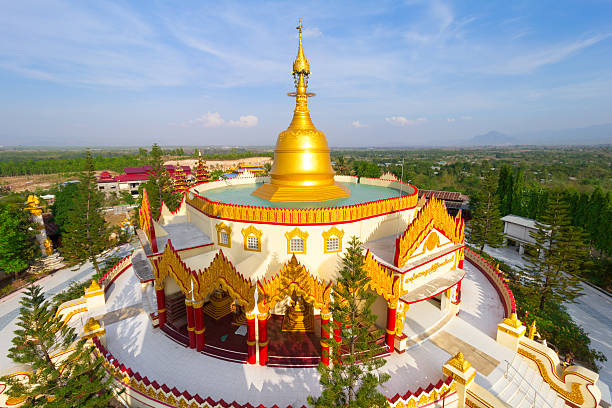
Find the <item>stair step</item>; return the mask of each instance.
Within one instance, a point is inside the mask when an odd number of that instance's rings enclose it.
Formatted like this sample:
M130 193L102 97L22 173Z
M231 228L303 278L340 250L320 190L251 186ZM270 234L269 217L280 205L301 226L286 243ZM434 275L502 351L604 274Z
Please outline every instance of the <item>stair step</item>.
M497 366L493 371L487 378L488 381L491 385L490 389L494 392L496 392L497 388L501 387L505 379L504 377L505 371L505 367L506 363L504 362Z
M504 389L500 395L500 398L504 401L509 401L515 394L519 389L519 384L516 383L516 381L510 381L509 385Z

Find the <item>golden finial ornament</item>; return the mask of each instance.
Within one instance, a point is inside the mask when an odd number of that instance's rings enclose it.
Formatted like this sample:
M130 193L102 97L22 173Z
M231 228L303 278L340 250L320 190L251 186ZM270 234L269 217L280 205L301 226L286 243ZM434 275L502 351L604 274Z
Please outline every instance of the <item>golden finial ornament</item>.
M302 43L302 29L303 27L301 23L301 19L299 19L299 24L296 28L299 32L299 40L298 53L296 59L293 64L293 74L297 74L301 73L306 75L310 74L309 64L304 54Z
M518 318L516 313L515 312L510 314L512 315L504 320L503 323L514 328L519 328L522 324L520 320Z
M351 194L348 189L334 181L334 172L331 165L330 150L324 133L316 129L311 119L306 99L315 95L307 92L308 80L310 69L302 45L302 27L301 20L298 26L299 36L298 54L293 64L293 74L296 88L296 92L290 92L289 96L295 96L296 103L292 120L288 128L279 134L274 153L274 163L270 172L271 180L254 191L253 195L269 201L294 201L304 202L323 201L347 197Z
M465 359L462 353L463 352L458 352L455 356L448 361L448 364L464 373L471 367L471 364L466 360Z
M534 319L529 329L528 336L528 338L533 340L537 334L536 320Z

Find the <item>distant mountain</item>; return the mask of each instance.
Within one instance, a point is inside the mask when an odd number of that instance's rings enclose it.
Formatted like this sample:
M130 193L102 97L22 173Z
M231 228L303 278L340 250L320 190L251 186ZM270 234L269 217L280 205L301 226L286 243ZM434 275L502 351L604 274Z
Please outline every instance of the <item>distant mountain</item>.
M612 123L596 125L580 128L573 128L524 133L511 136L497 131L490 131L484 134L475 136L461 143L461 145L476 146L496 146L519 145L587 145L612 144Z
M475 136L466 142L467 145L484 146L514 145L518 142L516 138L500 132L496 131L489 131L487 133Z

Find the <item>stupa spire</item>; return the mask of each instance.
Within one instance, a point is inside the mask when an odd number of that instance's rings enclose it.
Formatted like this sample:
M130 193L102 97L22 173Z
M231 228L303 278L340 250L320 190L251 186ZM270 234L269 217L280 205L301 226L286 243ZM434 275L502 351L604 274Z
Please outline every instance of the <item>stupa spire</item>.
M347 197L351 194L348 189L334 181L334 172L331 165L330 150L324 133L316 129L311 119L307 103L307 98L315 95L307 92L308 80L310 73L309 64L304 52L302 42L302 27L301 20L298 26L299 37L297 57L293 63L293 75L296 91L288 94L296 97L296 102L292 120L288 128L279 134L275 150L273 167L270 172L271 180L257 189L251 194L270 201L322 201Z
M296 59L293 64L293 75L301 73L306 75L310 75L309 65L308 61L305 56L303 49L302 42L302 29L303 27L301 23L301 19L299 19L299 24L296 28L299 32L299 40L298 53Z

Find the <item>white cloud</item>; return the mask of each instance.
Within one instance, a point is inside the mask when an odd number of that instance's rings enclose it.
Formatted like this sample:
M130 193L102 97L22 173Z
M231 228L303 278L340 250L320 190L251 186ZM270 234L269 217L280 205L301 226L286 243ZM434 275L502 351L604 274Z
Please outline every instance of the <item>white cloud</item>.
M240 117L238 121L229 120L228 124L229 126L244 127L253 127L257 125L258 123L258 119L256 116L252 115L245 115Z
M391 117L387 117L385 120L389 123L398 126L416 125L419 124L426 122L428 120L424 117L422 117L415 119L407 119L406 117L400 116L393 116Z
M447 122L454 122L457 120L454 118L447 118Z
M317 27L307 27L302 30L302 36L306 38L313 38L318 37L323 35L319 28Z
M221 117L221 115L217 112L212 113L207 111L207 113L199 117L187 121L180 124L180 126L192 126L215 127L227 126L238 127L255 127L258 123L258 118L253 115L241 115L238 121L232 120L227 121Z
M586 48L594 45L612 36L612 34L599 34L586 39L569 43L556 45L519 55L492 66L485 67L484 72L488 73L506 75L518 75L531 73L541 67L547 65L557 63Z
M365 124L359 123L361 122L357 120L352 122L352 126L356 128L364 128L368 126Z

